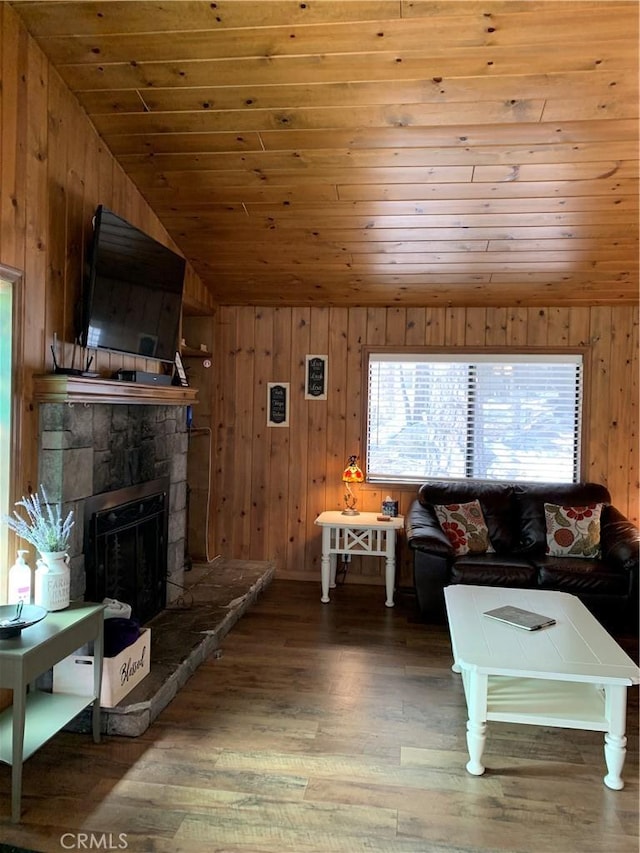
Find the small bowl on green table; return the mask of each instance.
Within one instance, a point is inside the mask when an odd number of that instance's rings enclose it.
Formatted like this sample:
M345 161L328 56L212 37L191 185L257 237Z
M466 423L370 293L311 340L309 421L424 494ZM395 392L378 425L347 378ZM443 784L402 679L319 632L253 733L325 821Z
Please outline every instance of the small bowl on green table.
M0 605L0 640L13 638L19 636L22 630L40 621L46 616L48 611L44 608L36 605L18 603L18 604Z

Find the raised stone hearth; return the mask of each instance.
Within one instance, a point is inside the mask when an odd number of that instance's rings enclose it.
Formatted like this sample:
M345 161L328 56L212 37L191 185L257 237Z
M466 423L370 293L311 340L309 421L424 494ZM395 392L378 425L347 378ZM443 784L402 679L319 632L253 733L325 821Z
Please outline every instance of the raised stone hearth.
M101 714L103 734L137 737L144 732L158 715L171 701L197 668L207 657L218 652L225 636L271 582L276 571L273 562L232 560L219 557L207 564L196 564L185 575L185 588L178 600L148 623L151 633L151 672L115 708L103 708ZM84 711L68 728L74 731L91 732L90 711Z

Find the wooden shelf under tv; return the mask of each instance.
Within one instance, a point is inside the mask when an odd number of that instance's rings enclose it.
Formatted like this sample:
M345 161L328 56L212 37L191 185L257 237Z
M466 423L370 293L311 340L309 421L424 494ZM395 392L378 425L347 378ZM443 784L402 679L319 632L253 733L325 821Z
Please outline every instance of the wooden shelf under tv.
M40 403L88 403L160 405L190 405L197 402L197 389L179 386L147 385L141 383L121 381L105 378L94 378L54 374L34 375L34 401Z
M187 346L183 346L180 348L180 352L183 358L212 358L212 354L208 351L203 350L196 348Z

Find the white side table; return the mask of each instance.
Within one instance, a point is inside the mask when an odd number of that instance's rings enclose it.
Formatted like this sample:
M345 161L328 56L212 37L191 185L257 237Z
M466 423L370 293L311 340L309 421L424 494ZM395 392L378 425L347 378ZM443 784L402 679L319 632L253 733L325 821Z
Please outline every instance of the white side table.
M330 602L329 588L335 588L337 554L353 553L363 555L382 556L386 558L385 573L386 607L394 607L396 532L404 526L403 516L392 517L383 521L378 520L378 514L373 512L362 512L354 516L346 515L339 511L324 511L315 520L315 524L322 526L322 556L321 561L322 603Z

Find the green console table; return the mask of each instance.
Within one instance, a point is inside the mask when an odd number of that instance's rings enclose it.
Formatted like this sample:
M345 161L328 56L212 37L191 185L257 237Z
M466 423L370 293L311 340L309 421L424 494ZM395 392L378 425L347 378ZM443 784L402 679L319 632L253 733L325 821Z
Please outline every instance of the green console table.
M13 704L0 714L0 761L12 766L12 786L11 817L13 822L20 822L21 811L22 767L25 760L87 706L93 703L92 716L93 739L97 744L100 740L100 698L103 656L103 625L104 605L78 602L61 611L51 612L40 622L23 630L19 637L0 640L0 687L13 690ZM48 693L35 688L35 679L90 640L94 642L94 674L93 695L81 696L59 693Z

